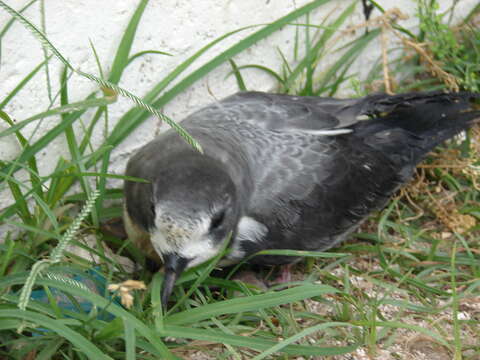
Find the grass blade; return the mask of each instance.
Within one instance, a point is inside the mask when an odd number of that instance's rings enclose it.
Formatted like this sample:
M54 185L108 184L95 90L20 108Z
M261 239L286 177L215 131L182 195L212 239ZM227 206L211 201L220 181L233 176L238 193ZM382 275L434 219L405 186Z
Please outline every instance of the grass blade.
M278 344L268 339L249 336L245 336L226 334L218 331L210 330L198 329L191 327L184 327L167 325L165 329L165 333L173 337L184 338L207 341L217 343L223 343L241 347L245 347L261 351L265 351ZM356 344L351 346L339 347L322 347L299 345L288 345L282 348L280 352L293 356L302 356L336 355L343 354L354 351L361 344Z
M132 63L132 62L138 58L148 54L153 54L169 56L174 56L171 54L166 52L155 50L146 50L136 53L130 57L125 65L125 67L126 67Z
M299 340L304 337L319 331L330 327L345 326L353 326L349 323L335 322L329 322L331 323L326 323L307 328L292 336L280 342L251 359L254 360L261 360L275 353L280 351L289 345ZM335 353L331 353L331 349L327 349L323 352L319 348L318 351L317 356L325 356L338 355L344 353L353 351L352 346L340 348L335 348Z
M247 65L237 66L237 70L239 71L245 69L257 69L262 71L266 73L272 77L281 84L284 85L284 81L280 75L267 67L261 65L255 64L249 64ZM233 72L232 70L227 76L230 76Z
M0 138L15 133L32 122L38 120L53 116L75 112L73 111L85 110L89 108L101 106L106 105L112 103L114 99L110 97L106 97L104 98L96 98L68 104L40 113L19 122L5 130L0 133ZM71 122L69 122L69 126L71 126Z
M241 74L235 62L231 59L229 59L229 62L233 70L232 71L236 79L238 87L240 91L247 91L247 89L245 85L245 83Z
M126 351L125 358L127 360L135 360L136 358L135 350L136 348L136 344L135 329L126 318L123 318L124 331L125 343L125 353Z
M148 0L141 0L137 8L132 16L126 29L121 40L114 59L112 65L108 81L114 84L118 84L124 70L131 60L128 59L138 25L148 2Z
M154 276L151 283L151 304L153 311L154 322L156 330L160 332L164 332L163 318L163 314L160 293L161 295L161 288L163 281L163 277L158 271Z
M148 339L150 343L156 351L158 358L170 360L175 360L179 359L172 354L159 338L159 334L148 327L141 321L133 315L118 305L99 295L82 289L78 287L73 287L69 284L53 279L39 278L36 283L39 285L43 285L59 289L63 292L79 297L87 299L99 308L102 308L106 311L117 317L126 319L135 328L138 333ZM10 286L24 284L28 273L17 273L17 274L7 276L0 278L0 289L6 288Z
M375 38L381 34L381 30L375 29L365 35L361 38L354 41L349 49L335 62L321 78L318 82L318 94L322 93L325 88L330 81L335 78L336 74L341 71L341 68L345 66L353 59L360 54L363 49Z
M247 311L253 311L264 308L276 306L317 296L324 294L339 292L335 288L324 285L312 285L303 285L285 290L240 298L231 299L206 305L196 308L171 315L164 319L165 324L172 325L179 325L189 323L195 323L213 317L225 314L236 313Z
M174 307L170 308L170 312L182 304L200 285L208 276L213 270L217 264L224 255L226 251L227 247L230 242L232 234L230 232L220 248L218 254L214 256L202 270L199 275L195 280L193 284L189 289L185 295L179 300L177 302Z
M112 360L112 358L106 355L96 346L82 335L64 324L59 320L55 320L41 314L34 312L25 310L1 309L0 312L0 318L5 319L16 318L24 320L26 322L33 322L37 325L44 328L50 329L71 342L90 358L102 360Z

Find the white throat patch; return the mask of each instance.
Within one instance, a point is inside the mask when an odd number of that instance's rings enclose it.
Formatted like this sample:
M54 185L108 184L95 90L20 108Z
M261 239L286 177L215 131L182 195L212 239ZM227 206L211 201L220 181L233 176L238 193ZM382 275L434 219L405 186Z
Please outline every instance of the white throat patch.
M186 219L179 216L167 215L157 208L157 214L155 222L156 228L151 234L151 241L156 252L162 257L162 254L175 253L187 259L191 259L187 266L189 268L206 261L216 255L220 246L215 246L214 242L209 238L208 233L211 220L207 214L195 214L197 219Z

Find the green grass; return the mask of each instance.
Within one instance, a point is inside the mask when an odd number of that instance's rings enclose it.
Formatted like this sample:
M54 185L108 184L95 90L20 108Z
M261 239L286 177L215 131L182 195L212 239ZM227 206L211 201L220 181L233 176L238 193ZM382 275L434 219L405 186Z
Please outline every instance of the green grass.
M434 351L456 359L474 359L480 355L479 333L480 265L480 193L478 189L478 132L472 131L461 144L451 143L433 154L419 171L420 177L381 212L373 216L353 238L327 254L288 252L308 259L296 268L297 280L288 289L274 288L264 291L231 279L233 272L222 278L213 273L217 259L186 272L179 281L173 296L177 304L164 315L160 305L161 274L142 269L135 274L148 285L145 292L136 292L133 307L127 310L104 289L104 283L117 283L131 277L123 265L106 253L103 243L142 266L147 261L139 249L101 231L101 223L121 215L121 189L109 189L107 179L120 177L109 173L110 153L153 113L170 122L157 111L221 64L229 62L239 89L250 89L242 74L246 71L264 71L278 81L278 91L292 94L334 96L340 88L350 88L359 96L367 93L371 83L382 79L381 61L373 65L365 82L348 71L370 42L379 40L380 30L371 26L367 35L362 30L340 49L331 48L358 2L346 2L338 13L318 20L318 13L310 14L330 1L315 0L270 24L253 27L254 32L191 72L190 66L224 40L248 28L236 30L205 45L152 87L142 99L117 87L128 65L146 54L168 55L159 48L131 54L131 48L148 1L140 1L121 39L107 75L97 59L100 77L75 70L75 59L67 62L68 54L57 53L53 44L47 44L50 54L33 69L25 69L24 79L0 102L0 118L8 127L0 136L15 136L23 150L14 161L0 163L0 190L10 192L15 203L0 212L0 223L9 224L19 231L7 233L0 247L0 359L24 359L32 356L38 359L155 359L196 358L199 352L216 359L282 359L313 356L341 359L344 353L388 354L389 358L404 358L413 351ZM479 91L479 30L468 24L480 11L477 5L463 25L454 29L444 23L450 14L437 14L434 1L419 0L418 20L421 31L415 35L395 24L394 29L411 41L427 43L426 51L438 65L454 77L460 88ZM17 122L3 109L46 67L54 56L65 63L60 93L52 93L49 73L46 84L50 107ZM294 54L278 53L283 62L281 69L271 69L255 63L239 64L234 57L287 25L296 28ZM428 67L418 53L405 59L406 48L388 65L396 79L394 91L445 89L444 78L428 75ZM59 158L54 171L47 175L38 175L39 154L57 138L65 138L70 157ZM70 99L69 88L72 76L84 76L100 84L99 90L82 99ZM108 107L119 95L132 99L134 105L111 127ZM45 119L60 119L46 134L34 140L23 135L26 124L38 124ZM67 252L67 247L71 242L98 256L94 262ZM96 147L90 142L91 134L101 128L107 130L104 142ZM335 51L340 59L329 67L319 65ZM15 14L44 44L48 39ZM79 216L78 211L92 195L98 196ZM0 30L0 42L10 29L11 21ZM24 170L30 182L19 181L18 171ZM85 298L94 306L89 309L81 307ZM69 307L59 305L59 298L69 300ZM84 126L84 136L75 132L76 126ZM40 301L37 290L43 290L44 301ZM81 240L87 237L92 240L87 246ZM184 139L195 145L185 132Z

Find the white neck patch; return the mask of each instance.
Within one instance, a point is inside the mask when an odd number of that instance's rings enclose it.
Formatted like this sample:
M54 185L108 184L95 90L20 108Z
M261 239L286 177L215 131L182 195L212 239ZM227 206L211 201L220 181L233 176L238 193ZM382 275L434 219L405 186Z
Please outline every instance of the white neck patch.
M259 222L253 218L248 216L243 216L240 220L237 227L237 234L235 239L231 247L231 251L228 257L232 259L242 259L245 254L241 247L241 242L244 241L260 242L265 236L268 232L268 228L263 224Z

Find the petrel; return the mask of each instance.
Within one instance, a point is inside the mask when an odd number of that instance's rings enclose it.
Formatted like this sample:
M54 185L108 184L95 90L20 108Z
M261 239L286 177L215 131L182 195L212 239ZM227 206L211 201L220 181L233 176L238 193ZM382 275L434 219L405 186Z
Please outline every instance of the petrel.
M339 99L308 96L296 96L255 92L241 92L202 108L185 119L181 125L201 144L204 154L193 149L173 130L166 131L144 146L129 159L126 176L146 179L147 182L125 181L125 211L124 220L129 237L150 255L157 255L163 260L165 275L161 297L165 308L176 280L184 270L204 262L218 254L226 238L231 234L228 251L222 264L234 264L262 250L271 249L288 249L312 251L324 251L346 239L372 211L382 208L395 190L412 176L415 167L430 150L440 143L467 128L480 119L480 111L474 109L473 100L480 95L464 92L458 93L424 92L395 95L377 94L355 99ZM290 256L253 256L248 262L267 265L292 263L297 260Z

